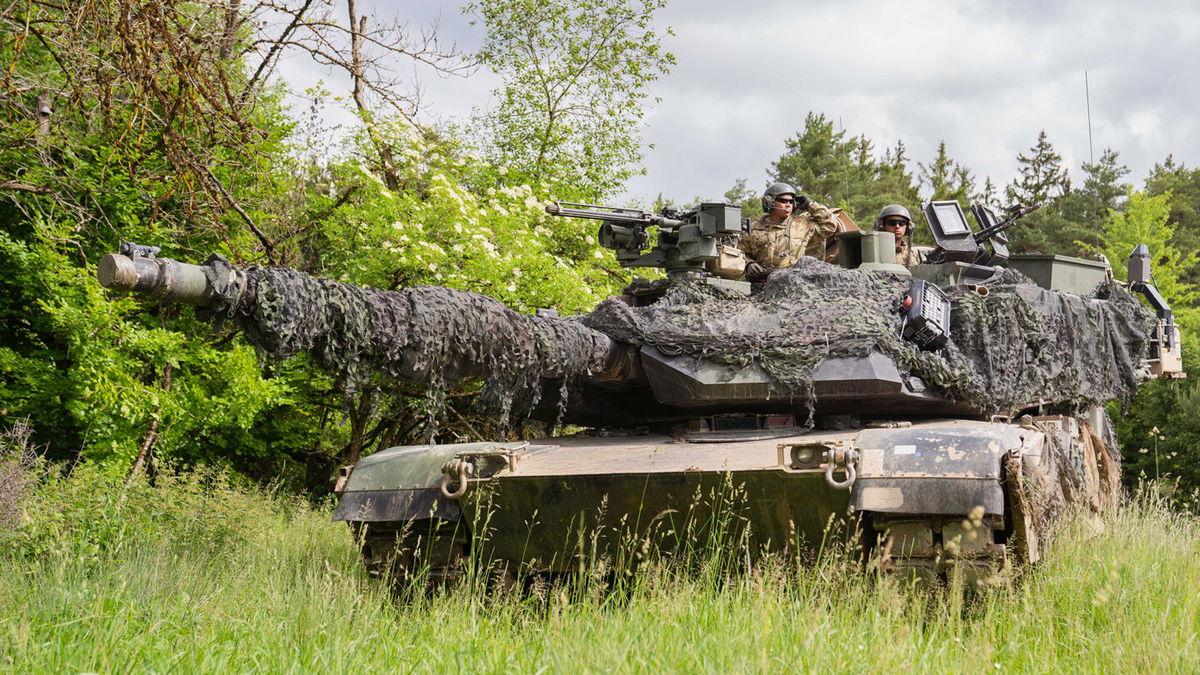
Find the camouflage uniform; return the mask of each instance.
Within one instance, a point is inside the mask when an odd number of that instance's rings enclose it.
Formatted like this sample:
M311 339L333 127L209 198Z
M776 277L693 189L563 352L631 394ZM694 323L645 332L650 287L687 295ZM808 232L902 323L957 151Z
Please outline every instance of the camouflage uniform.
M806 211L791 214L781 223L769 223L764 216L751 225L751 231L742 237L739 246L747 256L769 270L790 267L801 257L805 255L823 259L825 255L826 239L838 229L838 221L829 208L811 200Z
M911 246L906 236L898 240L896 248L895 263L906 266L913 266L921 263L923 257L922 253Z

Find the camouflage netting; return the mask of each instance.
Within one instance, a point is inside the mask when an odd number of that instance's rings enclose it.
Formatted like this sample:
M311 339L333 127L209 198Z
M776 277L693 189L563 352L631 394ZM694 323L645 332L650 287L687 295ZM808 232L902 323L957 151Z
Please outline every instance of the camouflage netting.
M487 383L481 400L488 409L498 412L504 425L512 411L523 413L538 402L543 378L562 377L564 396L570 382L602 366L610 341L575 321L521 315L486 296L439 287L416 287L399 291L384 291L330 281L285 268L251 268L246 274L248 290L243 294L224 260L208 261L208 273L219 298L208 309L209 315L232 318L244 331L249 341L270 356L281 360L306 350L321 366L342 377L352 390L373 372L426 385L434 410L439 410L447 388L465 377L481 378Z
M826 358L864 356L876 350L893 359L904 376L918 376L927 385L987 413L1006 413L1041 402L1080 407L1115 399L1126 401L1147 375L1141 367L1154 317L1137 299L1109 281L1090 299L1042 290L1018 273L1004 270L986 282L987 296L964 288L952 289L952 342L942 350L926 353L900 337L899 303L912 281L908 277L850 271L805 257L792 269L774 272L761 295L747 298L695 282L673 284L657 304L636 308L617 298L604 301L591 313L573 320L520 315L486 296L436 287L419 287L393 292L341 284L286 269L252 268L241 288L224 260L209 261L208 271L219 298L209 312L236 320L252 343L273 357L286 358L304 350L352 386L373 372L427 385L436 411L447 387L465 376L486 379L484 401L506 421L510 412L525 413L538 401L543 378L562 379L560 411L569 386L604 367L611 339L633 345L654 345L666 354L686 354L735 369L758 363L778 386L777 394L812 401L812 374Z
M904 376L914 375L953 398L990 413L1008 412L1040 401L1084 405L1118 399L1126 402L1147 375L1139 366L1147 351L1153 316L1136 299L1111 282L1102 285L1092 300L1040 289L1018 272L1004 270L986 282L987 296L962 288L949 291L952 302L952 342L944 349L929 353L900 338L899 304L912 278L887 274L863 274L804 257L794 268L773 273L762 294L751 298L704 295L685 285L668 292L663 302L637 309L617 300L606 300L582 322L623 342L654 345L667 354L688 354L736 369L757 362L780 386L780 394L811 398L813 373L825 358L865 356L876 350L894 359Z

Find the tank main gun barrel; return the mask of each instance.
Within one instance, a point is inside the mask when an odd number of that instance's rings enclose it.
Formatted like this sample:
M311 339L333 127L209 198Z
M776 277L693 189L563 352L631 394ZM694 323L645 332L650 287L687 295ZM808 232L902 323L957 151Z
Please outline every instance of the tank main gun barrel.
M133 292L166 301L199 306L208 306L214 297L212 284L203 266L157 257L159 248L122 242L119 253L105 255L99 262L97 276L101 286L114 290Z
M636 347L618 341L575 320L519 314L488 296L430 285L391 291L348 285L285 268L237 269L218 257L200 266L157 256L158 248L125 242L118 253L103 256L98 267L97 278L104 288L130 292L168 302L194 305L230 319L244 331L248 341L273 356L283 359L305 350L332 371L347 374L380 371L407 382L448 384L463 378L518 379L528 388L542 379L581 377L609 383L634 382L643 379Z

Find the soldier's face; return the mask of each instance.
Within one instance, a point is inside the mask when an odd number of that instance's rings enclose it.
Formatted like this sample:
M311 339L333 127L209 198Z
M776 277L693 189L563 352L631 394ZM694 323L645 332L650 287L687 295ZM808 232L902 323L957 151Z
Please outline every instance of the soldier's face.
M897 239L906 235L909 226L907 220L899 219L888 219L883 222L883 229L894 234Z
M791 213L794 207L795 199L793 195L782 195L775 198L772 210L775 215L780 215L785 216Z

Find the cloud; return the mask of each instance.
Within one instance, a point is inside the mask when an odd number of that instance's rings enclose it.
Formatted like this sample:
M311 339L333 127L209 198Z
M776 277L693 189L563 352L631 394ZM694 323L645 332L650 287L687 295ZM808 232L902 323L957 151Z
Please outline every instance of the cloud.
M799 131L809 110L823 113L851 136L866 134L880 152L903 139L914 162L928 162L943 139L951 156L971 169L981 182L986 175L1001 187L1016 175L1018 153L1028 151L1043 128L1077 179L1080 163L1089 160L1088 117L1084 72L1090 89L1092 139L1096 156L1106 147L1115 148L1137 182L1170 152L1191 167L1200 162L1200 130L1193 111L1200 109L1200 62L1194 55L1200 40L1200 7L1164 0L1147 0L1136 5L1112 0L1045 2L1041 0L911 0L901 3L878 0L730 2L726 0L673 0L657 19L660 30L674 29L666 44L679 60L672 73L654 83L652 93L662 99L646 111L646 175L633 178L621 200L651 200L660 193L677 200L718 197L741 176L753 186L766 186L768 166L782 154L785 140ZM474 107L487 107L498 78L484 71L466 79L422 78L428 115L432 120L466 119ZM460 14L458 1L405 3L403 17L417 27L440 18L439 35L469 50L480 45L482 30ZM381 18L395 14L394 3L375 2Z

